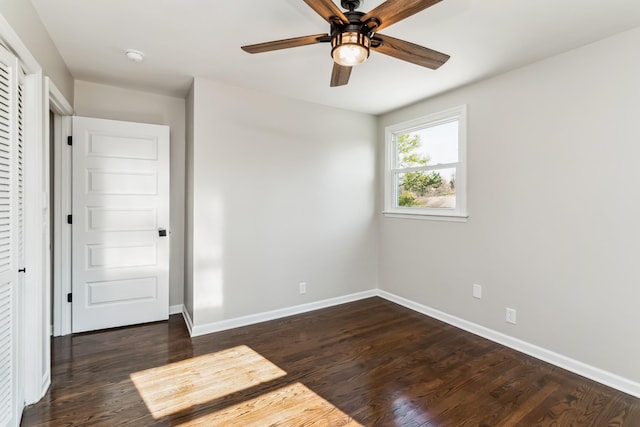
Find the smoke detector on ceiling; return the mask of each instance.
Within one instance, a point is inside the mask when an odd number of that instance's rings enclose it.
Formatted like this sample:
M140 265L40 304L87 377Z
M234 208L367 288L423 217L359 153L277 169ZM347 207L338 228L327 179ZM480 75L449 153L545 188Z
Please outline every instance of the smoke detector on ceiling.
M143 61L144 57L144 53L140 51L132 49L130 49L125 52L126 57L133 62L139 63Z

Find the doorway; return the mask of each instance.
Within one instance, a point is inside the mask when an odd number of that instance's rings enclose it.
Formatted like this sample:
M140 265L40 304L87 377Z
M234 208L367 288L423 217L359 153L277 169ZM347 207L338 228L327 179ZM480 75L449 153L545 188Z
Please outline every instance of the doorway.
M53 173L52 177L53 209L53 317L53 336L168 319L169 214L169 126L156 125L79 117L61 117L53 111Z
M66 215L71 213L71 174L68 168L71 163L71 152L66 140L71 134L71 118L73 108L49 81L49 120L48 127L50 134L48 139L49 145L47 152L49 156L49 187L51 204L50 215L51 224L50 243L51 250L48 258L51 262L50 276L51 280L51 335L56 336L71 334L71 309L70 304L66 302L66 295L71 292L70 285L71 281L70 264L71 230L66 221Z

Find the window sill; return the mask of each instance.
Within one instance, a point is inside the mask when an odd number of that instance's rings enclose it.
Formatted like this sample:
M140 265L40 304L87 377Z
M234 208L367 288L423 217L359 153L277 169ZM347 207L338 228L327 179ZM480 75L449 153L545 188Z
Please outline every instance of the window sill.
M460 222L467 222L468 219L468 215L457 214L445 215L440 215L428 213L420 212L408 212L386 211L382 211L384 217L389 218L411 219L424 220L437 221Z

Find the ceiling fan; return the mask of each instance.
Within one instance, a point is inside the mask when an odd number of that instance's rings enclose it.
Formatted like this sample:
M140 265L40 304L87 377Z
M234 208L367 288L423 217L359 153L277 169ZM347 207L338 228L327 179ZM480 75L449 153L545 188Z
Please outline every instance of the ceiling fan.
M330 24L330 33L312 35L242 46L243 50L249 53L258 53L320 43L331 43L332 49L331 53L334 62L330 85L331 87L347 85L353 66L363 63L368 57L371 49L378 52L431 69L437 69L449 59L449 55L415 44L378 33L378 31L419 12L441 1L442 0L388 0L367 13L356 11L360 4L361 0L341 0L341 4L345 11L341 11L332 0L304 0L310 7Z

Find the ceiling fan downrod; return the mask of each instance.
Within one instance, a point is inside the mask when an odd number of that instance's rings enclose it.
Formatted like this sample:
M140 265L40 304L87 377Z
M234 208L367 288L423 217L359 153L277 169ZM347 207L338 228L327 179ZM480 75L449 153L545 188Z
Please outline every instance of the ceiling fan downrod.
M361 2L360 0L341 0L341 4L344 9L346 9L350 12L352 12L360 6Z

